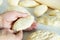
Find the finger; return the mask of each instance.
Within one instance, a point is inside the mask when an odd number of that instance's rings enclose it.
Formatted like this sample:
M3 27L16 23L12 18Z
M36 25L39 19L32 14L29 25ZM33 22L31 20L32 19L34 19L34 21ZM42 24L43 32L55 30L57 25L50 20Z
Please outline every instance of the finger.
M19 31L19 33L17 33L16 37L18 38L16 39L21 39L22 40L23 36L23 31Z
M31 31L37 29L37 23L34 21L32 25L30 26L32 27L30 27L23 31Z
M11 23L7 22L8 21L3 20L3 28L5 28L10 29L11 27Z
M34 29L38 28L37 27L37 23L36 22L32 22L34 23L30 26Z
M29 15L26 13L21 13L21 11L18 15L18 17L27 17Z
M3 34L7 34L12 33L7 29L2 29L1 32Z
M19 17L25 17L29 14L25 13L24 13L16 11L10 11L8 12L3 14L4 21L5 20L10 21L14 21L15 20Z
M10 29L7 29L9 33L13 33L14 35L14 31Z

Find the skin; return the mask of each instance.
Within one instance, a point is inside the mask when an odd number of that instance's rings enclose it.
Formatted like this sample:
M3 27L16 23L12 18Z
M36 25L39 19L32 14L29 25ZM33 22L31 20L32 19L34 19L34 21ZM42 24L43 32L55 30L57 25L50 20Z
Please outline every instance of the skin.
M25 17L29 16L27 14L15 11L10 11L12 12L7 12L3 14L2 13L3 21L4 24L3 25L4 28L9 28L7 29L11 28L12 25L10 25L14 22L13 21L17 20L17 18Z
M23 36L23 32L21 31L18 32L20 33L14 34L10 32L5 29L4 30L0 30L0 40L22 40Z
M34 21L32 25L30 25L32 26L24 30L25 31L31 31L37 29L37 23Z

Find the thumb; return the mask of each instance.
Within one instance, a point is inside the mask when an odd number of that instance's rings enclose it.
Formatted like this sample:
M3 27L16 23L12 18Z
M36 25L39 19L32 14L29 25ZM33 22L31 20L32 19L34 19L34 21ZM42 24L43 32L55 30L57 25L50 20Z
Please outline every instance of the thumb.
M23 36L23 31L18 31L20 32L16 34L16 38L19 39L21 39L22 40Z
M20 12L18 15L18 17L27 17L28 15L29 14L25 13Z

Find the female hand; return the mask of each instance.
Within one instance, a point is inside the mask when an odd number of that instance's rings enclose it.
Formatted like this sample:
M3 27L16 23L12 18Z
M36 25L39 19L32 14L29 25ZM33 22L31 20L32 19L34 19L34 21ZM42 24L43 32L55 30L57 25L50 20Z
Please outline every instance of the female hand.
M22 40L23 38L23 32L21 31L17 32L19 33L14 34L5 29L4 30L0 30L0 40Z
M25 13L14 11L8 11L10 12L5 12L5 13L1 15L3 19L3 23L2 21L3 25L2 27L8 29L12 28L14 22L19 18L23 17L27 17L28 15L29 14ZM30 28L26 29L28 31L35 29L36 29L36 22L34 22Z

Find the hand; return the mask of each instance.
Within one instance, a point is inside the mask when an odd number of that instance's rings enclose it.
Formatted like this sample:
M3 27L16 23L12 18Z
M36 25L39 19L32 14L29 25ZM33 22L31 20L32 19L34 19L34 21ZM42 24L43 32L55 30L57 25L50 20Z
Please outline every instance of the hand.
M11 11L7 12L3 14L2 13L3 20L2 24L3 22L3 26L1 27L9 29L12 28L14 22L19 18L23 17L27 17L28 15L28 14L15 11ZM36 29L36 24L37 26L36 22L34 22L31 27L26 30L28 31Z
M23 32L21 31L18 32L20 33L14 34L11 33L6 29L2 30L0 30L0 40L22 40L23 38Z
M4 28L8 28L8 29L12 27L13 24L11 23L13 23L19 18L28 16L27 15L27 14L15 11L8 11L10 12L5 12L7 13L2 14L3 20L3 26Z

